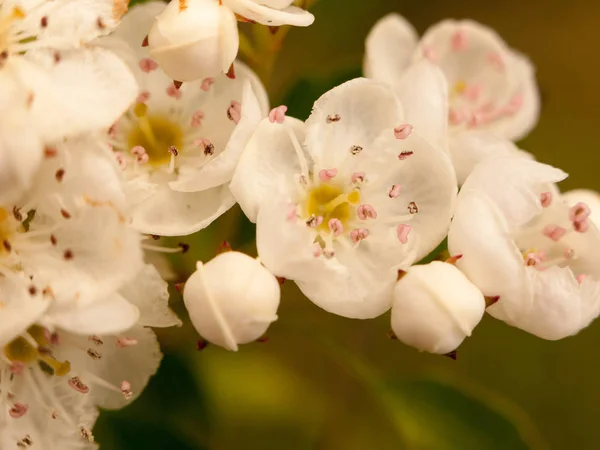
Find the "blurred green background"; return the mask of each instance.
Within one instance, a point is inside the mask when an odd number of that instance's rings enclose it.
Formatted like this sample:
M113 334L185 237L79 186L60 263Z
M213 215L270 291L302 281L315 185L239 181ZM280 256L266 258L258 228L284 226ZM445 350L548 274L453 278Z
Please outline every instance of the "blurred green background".
M235 354L211 346L200 352L195 349L197 336L191 328L161 331L160 336L166 356L162 366L140 399L122 411L103 414L94 433L102 448L111 450L288 449L346 450L363 449L595 449L600 447L600 360L595 356L600 338L600 324L596 323L576 336L557 342L546 342L486 317L471 337L460 347L457 360L419 353L385 337L390 324L387 316L371 321L354 321L331 316L302 298L292 282L286 282L278 321L270 328L268 342L244 346ZM543 161L561 167L571 175L562 188L586 187L600 190L598 175L600 115L600 2L596 0L562 1L482 0L319 0L312 9L317 21L308 29L292 29L287 37L268 88L274 105L286 102L292 115L305 119L315 98L336 84L360 74L364 39L375 20L393 10L407 17L420 32L443 18L471 18L495 28L511 46L528 55L536 66L544 103L540 123L521 146ZM210 260L222 240L228 239L235 248L252 252L252 230L236 207L205 231L189 238L193 250L176 263L182 281L190 271L196 259ZM180 298L173 291L173 306L183 315Z

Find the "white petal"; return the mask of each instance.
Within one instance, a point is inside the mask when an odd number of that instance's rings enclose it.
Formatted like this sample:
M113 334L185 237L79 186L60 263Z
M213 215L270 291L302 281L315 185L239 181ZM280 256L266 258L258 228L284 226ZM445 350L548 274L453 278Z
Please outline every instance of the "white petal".
M394 89L402 104L405 115L405 121L413 126L419 132L431 142L446 150L447 146L448 120L448 88L446 78L439 68L427 60L423 60L407 68L403 75L394 84Z
M235 202L227 186L221 186L198 192L187 193L174 191L166 185L158 185L157 191L141 203L134 206L131 226L137 230L143 233L165 236L179 236L191 234L206 227L233 206Z
M303 141L305 128L304 123L291 117L286 117L284 124L272 123L266 118L261 122L242 153L230 185L231 192L248 218L255 223L258 212L262 204L270 202L274 196L278 194L276 186L280 185L284 186L293 179L294 175L300 173L300 164L289 133L293 133L299 142Z
M236 13L246 18L261 24L271 26L291 25L298 26L310 26L314 21L314 16L307 11L292 5L282 9L276 9L263 4L259 4L254 0L225 0L222 2Z
M528 307L531 301L531 293L522 256L509 234L506 222L498 208L483 194L475 192L461 192L458 198L456 211L448 235L448 248L451 255L463 255L456 265L487 297L500 296L500 301L487 309L490 314L503 320L508 320L512 315L511 304L516 303Z
M90 340L91 331L81 336L59 332L59 336L66 345L59 345L54 348L54 354L57 359L70 361L73 372L78 374L82 382L91 388L88 394L89 401L103 408L114 409L121 408L138 396L147 384L149 379L157 370L162 356L156 337L151 330L138 325L126 331L122 335L129 339L137 341L135 345L122 347L117 344L118 336L99 336L103 344L98 345ZM129 382L133 396L128 401L118 389L123 381ZM86 349L92 349L100 354L101 358L91 358ZM97 382L98 378L115 387L110 389Z
M62 52L59 63L54 63L53 56L37 53L35 57L36 62L42 66L36 70L43 71L47 78L42 85L31 86L35 94L31 112L37 125L47 140L59 140L66 136L72 136L110 127L128 108L137 95L137 87L133 76L127 67L115 54L101 48L93 47L84 51Z
M377 265L377 255L362 259L357 251L338 255L346 265L339 262L337 258L326 260L322 257L314 258L314 236L304 224L287 220L286 200L280 198L264 204L258 213L257 228L257 245L259 256L264 265L276 275L294 280L305 295L313 302L325 310L345 317L363 319L379 316L391 307L391 295L397 272L388 267Z
M590 218L595 225L600 228L600 195L596 191L585 189L573 189L575 190L568 191L562 194L562 199L566 201L571 206L573 206L580 202L586 203L591 211Z
M562 170L517 156L502 156L489 159L479 163L464 183L461 191L478 191L486 194L502 212L511 227L523 225L534 217L542 208L539 196L541 188L546 184L556 183L568 177Z
M138 324L143 326L160 327L181 326L181 322L169 307L169 297L168 286L155 267L151 264L146 264L144 267L132 281L126 284L120 292L122 296L139 309L140 313Z
M366 77L373 78L393 85L399 78L408 65L417 43L418 36L412 25L397 13L392 13L385 16L374 25L366 39L366 49L364 65L364 73Z
M489 158L500 156L519 156L530 159L533 159L532 155L519 149L512 142L499 138L492 134L487 132L469 131L454 133L449 140L449 149L453 165L456 171L458 184L462 185L477 164Z
M315 102L312 113L306 122L307 127L305 144L309 153L316 165L316 170L336 168L351 155L350 150L352 146L359 146L366 150L372 145L383 130L396 127L403 123L402 107L391 89L383 84L370 79L359 78L344 83L327 92Z
M238 63L235 70L242 69L236 78L244 80L243 94L238 97L236 90L232 89L228 97L222 96L227 101L223 105L216 103L214 97L210 101L200 106L205 113L205 119L203 119L202 128L206 130L205 138L211 141L216 149L224 149L200 168L182 166L177 180L170 183L172 189L183 192L192 192L206 189L227 183L231 180L241 154L261 120L266 116L268 104L263 103L266 97L264 88L254 73L244 65ZM241 102L241 119L231 132L231 122L224 114L232 100L240 98ZM258 87L258 92L261 98L260 102L254 92L254 87Z
M119 333L132 327L137 321L139 317L139 312L138 308L130 303L120 295L115 295L109 298L99 301L87 307L77 308L71 308L63 311L57 310L46 315L41 322L44 326L52 328L57 327L70 332L78 334L106 334Z

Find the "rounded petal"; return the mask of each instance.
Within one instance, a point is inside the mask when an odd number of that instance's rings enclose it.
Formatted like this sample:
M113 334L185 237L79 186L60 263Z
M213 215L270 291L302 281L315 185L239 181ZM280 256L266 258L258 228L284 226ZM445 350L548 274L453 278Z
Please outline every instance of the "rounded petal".
M168 185L158 185L156 192L141 203L134 205L132 213L132 220L131 227L143 233L165 236L179 236L191 234L206 227L233 206L235 202L227 186L221 186L202 191L189 193L173 191Z
M327 92L315 102L312 113L306 122L306 136L305 145L316 166L314 170L336 168L348 157L350 150L353 146L359 146L368 151L373 145L383 130L397 127L403 123L402 107L391 89L380 82L363 78L358 78L342 84Z
M375 79L393 85L397 82L403 72L409 64L417 43L418 36L413 26L399 14L392 13L383 17L374 25L366 39L366 50L363 70L366 77Z
M408 67L403 74L393 85L395 91L402 104L405 115L405 121L413 126L419 132L431 142L446 150L447 146L448 120L448 88L446 78L440 69L428 60L422 60Z
M231 182L230 188L236 200L248 218L255 223L257 219L258 211L262 204L270 202L277 193L277 185L286 187L286 180L290 180L295 175L300 173L301 168L296 149L290 135L294 135L298 142L303 142L305 127L304 123L291 117L286 117L284 124L272 123L266 118L261 122L252 136L241 156Z
M282 8L278 1L275 5L271 0L267 3L263 1L259 3L254 0L223 0L224 4L229 7L236 13L245 18L263 25L274 26L288 25L301 26L305 27L311 25L314 21L314 17L310 12L294 6L289 6Z

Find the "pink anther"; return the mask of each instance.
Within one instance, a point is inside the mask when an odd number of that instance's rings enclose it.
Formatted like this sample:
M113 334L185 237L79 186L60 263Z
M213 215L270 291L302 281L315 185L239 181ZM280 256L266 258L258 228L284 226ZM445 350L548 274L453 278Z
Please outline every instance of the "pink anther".
M281 105L271 110L268 116L271 123L274 123L283 124L285 119L285 115L288 109L286 105Z
M319 179L324 182L325 182L329 181L337 176L338 171L335 167L331 169L326 169L320 170L319 175Z
M408 124L402 124L395 128L394 129L394 134L396 139L403 140L410 136L412 132L414 127L412 125Z

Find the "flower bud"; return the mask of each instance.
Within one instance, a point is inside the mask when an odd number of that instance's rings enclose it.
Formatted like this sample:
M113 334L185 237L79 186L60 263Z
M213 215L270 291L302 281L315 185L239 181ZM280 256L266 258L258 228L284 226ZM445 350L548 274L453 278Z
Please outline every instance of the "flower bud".
M271 323L277 319L276 313L280 299L280 288L277 279L259 261L239 252L224 252L205 264L197 262L197 269L186 282L183 294L183 298L191 320L198 333L210 342L230 350L237 351L238 345L255 341L263 335Z
M219 4L218 0L172 0L162 13L158 15L148 35L148 43L151 57L157 61L167 75L175 80L185 82L211 77L228 71L238 52L239 40L236 17L228 7Z
M420 350L440 354L446 354L456 349L480 321L485 311L486 306L484 296L475 285L470 282L462 272L452 264L436 261L429 264L412 266L398 282L394 290L391 322L393 331L399 340Z

